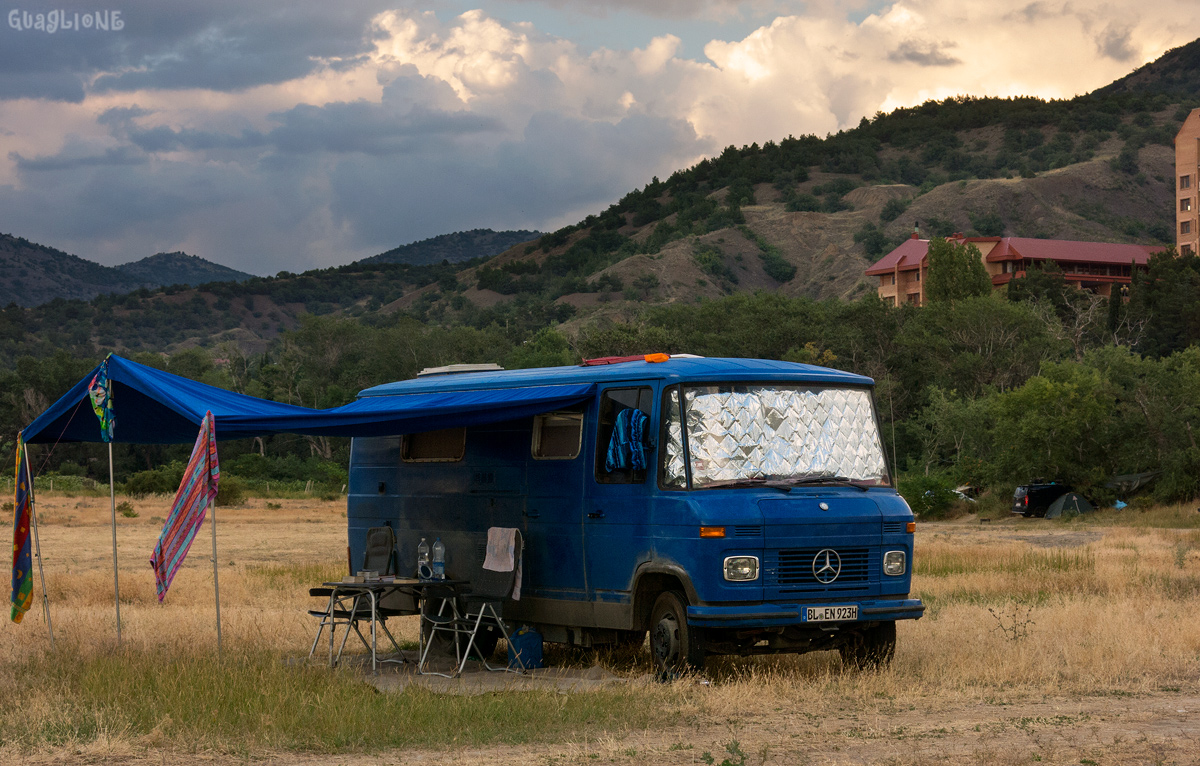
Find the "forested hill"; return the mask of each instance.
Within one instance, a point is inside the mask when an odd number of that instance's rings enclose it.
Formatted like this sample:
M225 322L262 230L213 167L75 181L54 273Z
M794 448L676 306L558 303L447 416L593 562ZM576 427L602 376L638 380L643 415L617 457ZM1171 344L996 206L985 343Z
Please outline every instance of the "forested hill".
M266 351L305 314L348 316L380 326L403 315L434 326L501 327L516 335L559 321L572 333L598 321L630 319L649 304L687 304L737 293L770 292L790 297L857 298L874 290L861 272L919 224L923 236L962 233L1167 244L1173 233L1173 137L1190 109L1200 104L1200 92L1181 72L1200 45L1192 42L1133 74L1139 85L1099 91L1069 100L958 97L863 118L858 126L827 137L803 136L734 148L630 192L603 212L492 257L451 264L448 247L434 264L380 263L403 254L405 247L349 266L189 289L165 288L81 301L57 301L29 311L5 311L0 321L0 352L44 354L61 347L85 357L105 351L165 350L230 341L249 351Z
M0 305L34 306L56 298L89 299L103 292L125 292L140 286L135 278L114 269L14 236L0 234Z
M1179 94L1186 96L1200 93L1200 40L1169 50L1156 60L1147 64L1128 75L1096 91L1095 95L1104 96L1120 93L1156 93Z
M141 286L154 287L179 284L194 286L210 282L225 281L243 281L254 276L183 252L161 253L115 267L119 271L140 282Z
M143 287L155 288L166 285L196 285L219 280L243 280L253 276L185 253L162 253L115 267L109 267L18 237L0 234L0 305L36 306L57 299L75 299L86 300L105 293L125 293Z
M488 229L475 229L442 235L401 246L378 255L363 259L358 263L404 263L414 265L427 265L440 263L444 260L454 264L475 258L494 256L516 245L534 240L541 236L542 232L529 230L495 231Z

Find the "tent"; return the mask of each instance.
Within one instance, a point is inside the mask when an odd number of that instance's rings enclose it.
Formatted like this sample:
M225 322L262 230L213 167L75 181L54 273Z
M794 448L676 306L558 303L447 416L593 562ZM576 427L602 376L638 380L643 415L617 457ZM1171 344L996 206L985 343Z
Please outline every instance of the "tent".
M114 425L109 446L110 489L117 638L120 646L121 628L117 554L116 519L111 442L164 444L193 442L207 413L213 413L217 439L227 440L283 433L352 437L404 434L514 420L575 405L593 396L595 383L531 386L465 391L366 396L341 407L319 410L252 397L183 378L111 354L20 433L24 443L103 442L101 424L91 407L88 390L91 382L103 370L107 375ZM220 610L214 509L212 517L214 582L215 587L218 649L221 643Z
M1073 492L1068 492L1056 499L1049 507L1045 515L1047 519L1057 518L1064 515L1076 515L1093 512L1094 508L1088 500L1081 495Z
M320 410L261 399L203 384L111 355L24 429L21 436L26 443L102 442L100 426L88 403L88 384L106 363L116 422L112 441L127 443L193 443L206 412L213 412L218 439L224 440L285 433L351 437L399 434L508 421L567 407L589 398L595 390L592 383L365 397L340 407Z

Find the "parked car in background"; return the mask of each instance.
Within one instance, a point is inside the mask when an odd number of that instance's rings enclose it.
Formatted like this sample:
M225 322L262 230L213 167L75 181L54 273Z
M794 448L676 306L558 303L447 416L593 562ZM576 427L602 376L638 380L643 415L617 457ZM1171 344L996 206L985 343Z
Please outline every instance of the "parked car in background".
M1013 514L1020 514L1027 518L1036 516L1043 517L1053 502L1065 493L1072 491L1070 484L1054 481L1046 483L1034 483L1018 486L1014 493L1012 510Z

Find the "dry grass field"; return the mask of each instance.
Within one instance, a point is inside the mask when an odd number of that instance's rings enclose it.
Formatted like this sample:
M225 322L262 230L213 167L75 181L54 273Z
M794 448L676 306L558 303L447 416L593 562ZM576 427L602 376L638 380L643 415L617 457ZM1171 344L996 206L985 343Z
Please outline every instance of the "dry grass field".
M1006 520L983 524L973 519L919 526L914 586L929 608L923 620L901 624L894 666L877 674L845 672L835 654L713 661L706 676L659 684L636 680L647 671L644 656L551 651L554 662L600 663L633 681L583 693L505 692L473 696L439 696L418 688L382 695L351 670L288 661L306 655L314 627L306 588L345 571L344 503L296 500L250 500L244 508L217 509L225 657L215 657L209 529L205 525L163 605L157 603L148 560L169 503L168 499L131 500L137 518L118 517L124 647L116 650L107 498L42 496L42 544L58 648L51 653L38 607L19 626L5 621L0 631L0 761L32 763L660 763L759 763L1200 764L1200 533L1195 506L1099 515L1076 521ZM415 625L409 619L400 638L415 639Z

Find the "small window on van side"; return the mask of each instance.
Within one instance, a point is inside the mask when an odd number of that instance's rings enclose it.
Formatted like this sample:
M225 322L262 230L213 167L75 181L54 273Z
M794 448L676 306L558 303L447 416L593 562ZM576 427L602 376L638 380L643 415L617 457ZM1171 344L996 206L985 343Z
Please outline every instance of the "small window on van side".
M646 467L650 457L650 417L652 410L652 389L648 387L606 389L602 395L599 408L595 471L596 482L606 484L643 483L647 475Z
M465 452L465 428L456 428L405 435L402 440L401 458L405 462L453 462L462 460Z
M582 412L553 412L535 416L533 422L533 432L531 450L532 458L542 460L564 460L576 458L580 452L583 417Z

